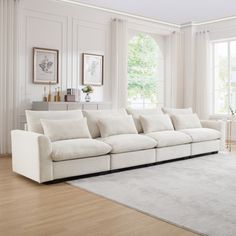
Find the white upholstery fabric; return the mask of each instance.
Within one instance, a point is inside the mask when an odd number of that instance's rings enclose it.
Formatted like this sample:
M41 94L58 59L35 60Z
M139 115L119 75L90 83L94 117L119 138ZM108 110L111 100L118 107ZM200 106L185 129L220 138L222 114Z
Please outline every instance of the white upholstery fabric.
M131 152L125 153L111 154L111 170L125 168L133 166L143 165L145 164L154 163L155 161L155 149L147 149L149 150L144 150Z
M81 118L83 119L74 119L68 120L70 119L64 120L49 120L41 119L41 123L43 127L44 133L47 137L49 137L51 141L66 140L70 139L87 138L91 138L91 136L89 132L87 124L87 119L85 118Z
M163 112L171 115L182 115L191 114L193 113L192 108L180 108L182 109L176 108L162 108Z
M175 130L189 129L194 128L202 128L201 123L197 115L198 114L189 114L185 115L173 115L171 116L173 124L175 128Z
M124 134L120 135L112 136L102 139L101 140L106 143L112 147L111 153L118 153L129 152L154 148L157 144L155 140L149 137L143 136L145 135L133 134Z
M165 147L178 145L190 143L192 141L190 137L182 132L178 131L160 131L162 132L157 132L149 133L144 136L146 136L150 137L156 140L157 142L157 147Z
M53 180L53 175L51 155L52 150L51 143L48 137L44 135L27 131L18 130L14 130L11 132L12 142L12 163L13 171L36 181L40 183L48 181Z
M78 110L62 111L37 111L25 110L28 127L28 130L34 132L43 134L43 130L40 119L50 119L59 120L64 119L62 120L69 119L79 119L83 118L83 116L82 111Z
M111 151L111 147L107 144L97 140L91 139L72 139L70 140L66 140L53 142L52 145L52 160L55 161L72 160L70 159L85 158L95 156L104 155L110 152Z
M185 129L180 131L190 136L192 140L192 142L200 142L219 139L221 138L221 133L219 131L211 129L205 128L196 128L192 129Z
M102 138L108 137L113 135L128 134L136 134L138 133L135 126L132 116L128 115L130 116L117 117L113 117L103 118L99 119L98 124L98 125L101 135Z
M202 127L205 128L209 128L217 130L221 133L221 137L220 150L225 150L226 134L226 122L221 120L216 121L214 120L201 120Z
M54 179L67 178L67 177L76 176L95 173L99 172L108 171L110 170L110 155L102 155L104 156L99 156L80 159L76 159L68 161L53 162L53 167Z
M91 136L93 137L91 138L97 138L101 135L97 124L99 119L114 116L114 117L121 116L127 116L127 113L125 109L120 109L118 110L91 110L83 111L84 116L87 118L87 122Z
M161 115L151 115L145 116L141 115L140 118L141 123L144 133L156 132L161 131L170 130L174 130L174 128L170 118L169 115L165 114Z
M138 133L142 133L143 131L142 126L140 120L140 116L143 115L143 116L150 115L159 115L163 114L161 107L159 107L155 109L132 109L130 108L126 109L128 114L132 115L136 126L136 128L138 132Z
M191 146L191 155L197 155L206 153L217 152L220 150L220 140L213 140L209 141L200 142L192 143Z
M190 156L191 154L191 144L186 144L182 145L178 145L176 146L166 147L156 148L156 162L165 161L179 158L186 157Z

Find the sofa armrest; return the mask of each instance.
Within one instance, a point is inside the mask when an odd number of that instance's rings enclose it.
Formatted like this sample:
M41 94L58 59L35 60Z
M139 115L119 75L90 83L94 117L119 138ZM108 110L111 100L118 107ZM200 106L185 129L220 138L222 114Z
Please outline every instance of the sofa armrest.
M226 133L226 123L224 121L220 120L217 121L213 120L201 120L201 123L203 128L207 128L214 129L220 132L221 134L221 150L225 150Z
M12 148L12 163L13 171L36 181L40 183L48 181L53 180L53 167L52 163L51 156L52 149L50 139L44 135L32 132L20 130L14 130L11 132Z

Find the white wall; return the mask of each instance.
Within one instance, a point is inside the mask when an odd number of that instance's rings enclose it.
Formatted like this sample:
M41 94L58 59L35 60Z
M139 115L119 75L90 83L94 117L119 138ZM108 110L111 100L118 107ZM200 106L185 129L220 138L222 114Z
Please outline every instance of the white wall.
M122 16L100 10L49 0L22 0L20 5L19 16L20 14L19 22L20 32L19 36L20 58L20 76L19 74L20 85L19 89L20 95L19 99L21 104L19 122L22 125L25 121L24 110L31 108L31 101L42 100L43 89L43 85L32 84L32 63L33 59L32 50L33 47L41 47L46 48L59 49L60 53L59 68L59 75L60 87L64 90L69 87L76 88L81 88L81 54L85 52L105 55L105 71L104 86L100 87L95 87L95 91L93 95L93 101L111 101L112 86L111 69L111 22L112 18L122 18L127 20L129 29L145 32L165 37L169 35L172 31L177 30L176 28L159 24Z

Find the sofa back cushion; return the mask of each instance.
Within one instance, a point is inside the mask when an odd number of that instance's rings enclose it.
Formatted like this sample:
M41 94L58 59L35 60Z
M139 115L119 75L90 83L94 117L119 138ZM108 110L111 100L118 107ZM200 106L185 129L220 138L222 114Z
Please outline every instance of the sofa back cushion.
M79 119L83 118L83 115L81 110L62 111L36 111L26 110L26 117L28 129L28 131L30 131L38 133L44 133L41 123L40 119L48 119L59 120L64 119L62 120L69 119Z
M87 120L86 118L83 118L79 119L53 120L41 119L41 123L44 131L44 134L49 137L51 141L55 141L73 139L87 138L91 138L87 124Z
M180 115L193 114L192 108L184 108L180 109L176 108L162 108L163 112L168 114L171 115Z
M194 128L201 128L202 126L200 121L197 115L198 114L188 114L186 115L175 115L171 116L173 124L175 128L175 130L189 129Z
M169 115L165 114L161 115L156 115L140 116L140 119L144 133L148 133L162 131L170 130L174 130L174 128L170 118Z
M161 107L159 107L155 109L134 109L128 108L130 109L126 109L128 114L132 115L135 123L136 128L138 132L138 133L142 133L143 131L142 125L141 124L140 117L141 115L145 116L150 115L159 115L163 114Z
M113 117L103 118L99 119L98 124L99 129L101 134L101 137L104 138L115 135L126 134L138 134L138 133L135 126L134 121L131 115L126 115L128 116Z
M111 117L115 117L126 116L128 115L125 109L121 109L117 110L87 110L83 111L84 116L87 118L87 121L90 133L92 137L93 138L97 138L101 136L100 131L98 127L98 120L104 118Z

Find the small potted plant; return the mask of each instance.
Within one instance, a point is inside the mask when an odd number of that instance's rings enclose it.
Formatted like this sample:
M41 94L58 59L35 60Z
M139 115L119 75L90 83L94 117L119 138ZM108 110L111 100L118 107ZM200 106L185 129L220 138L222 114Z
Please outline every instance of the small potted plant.
M90 102L91 100L90 93L93 93L93 89L92 86L88 85L86 86L83 88L82 87L82 92L86 94L85 99L86 102Z

